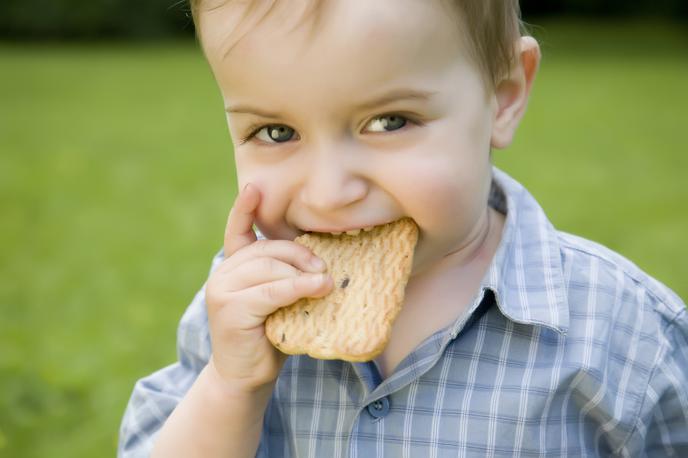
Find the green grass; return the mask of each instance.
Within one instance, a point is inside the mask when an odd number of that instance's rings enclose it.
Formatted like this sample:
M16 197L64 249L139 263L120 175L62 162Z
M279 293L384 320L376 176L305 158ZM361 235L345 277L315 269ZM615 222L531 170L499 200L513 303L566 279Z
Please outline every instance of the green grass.
M120 419L135 380L175 360L175 329L179 317L206 276L211 256L219 249L227 211L235 193L231 151L220 97L199 51L190 42L149 45L0 45L0 207L3 216L0 228L0 457L86 457L113 456ZM595 239L622 253L682 295L688 298L687 192L688 150L684 107L688 105L688 41L680 28L666 24L635 25L552 22L534 32L543 42L544 60L527 114L513 148L496 154L496 162L531 189L558 228Z

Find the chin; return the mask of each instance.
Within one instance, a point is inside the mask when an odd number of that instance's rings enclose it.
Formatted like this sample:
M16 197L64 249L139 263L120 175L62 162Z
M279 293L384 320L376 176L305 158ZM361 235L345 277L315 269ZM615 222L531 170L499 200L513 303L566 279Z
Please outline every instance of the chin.
M440 244L435 241L436 243L428 245L428 239L423 239L422 234L415 249L411 277L427 271L440 264L453 253L453 245L446 243Z
M413 262L412 266L411 277L412 277L427 270L436 260L436 259L421 246L420 240L416 247L414 254Z

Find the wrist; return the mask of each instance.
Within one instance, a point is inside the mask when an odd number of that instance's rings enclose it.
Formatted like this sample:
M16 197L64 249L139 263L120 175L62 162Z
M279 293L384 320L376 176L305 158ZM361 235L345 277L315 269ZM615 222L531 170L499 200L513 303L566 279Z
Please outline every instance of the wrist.
M258 399L265 399L266 403L272 393L274 386L274 381L260 386L254 386L243 383L239 381L234 382L228 381L220 374L215 365L212 356L208 363L202 371L201 374L206 380L209 389L212 393L214 398L221 400L237 401L237 399L254 401Z

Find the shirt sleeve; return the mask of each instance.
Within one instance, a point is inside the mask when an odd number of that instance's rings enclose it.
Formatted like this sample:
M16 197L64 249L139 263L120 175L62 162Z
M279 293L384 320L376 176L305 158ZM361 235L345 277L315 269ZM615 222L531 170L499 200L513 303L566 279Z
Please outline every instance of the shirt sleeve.
M205 299L205 283L184 313L178 328L177 339L178 361L136 382L130 399L124 414L120 429L118 445L118 458L149 457L155 440L160 429L166 420L190 388L209 359L211 351ZM210 270L211 274L223 260L223 254L221 250L214 258Z
M636 428L627 448L631 456L664 457L672 456L681 457L688 456L688 312L684 309L667 329L666 338L666 349L661 356L651 376Z

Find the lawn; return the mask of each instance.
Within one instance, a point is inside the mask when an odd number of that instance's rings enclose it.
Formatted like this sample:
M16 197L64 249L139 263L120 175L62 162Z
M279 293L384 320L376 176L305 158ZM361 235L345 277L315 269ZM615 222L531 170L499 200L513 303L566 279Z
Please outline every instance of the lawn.
M114 455L119 422L135 380L175 360L175 331L181 314L205 278L211 257L220 247L226 215L235 193L231 145L224 120L222 102L207 67L194 43L42 45L0 44L0 209L3 215L0 227L0 349L0 457L93 457ZM688 140L685 135L688 100L688 36L680 27L665 23L590 23L549 21L533 30L544 46L544 58L526 118L512 148L496 154L496 163L524 183L539 200L557 227L598 241L624 254L686 299L688 291L687 203Z

